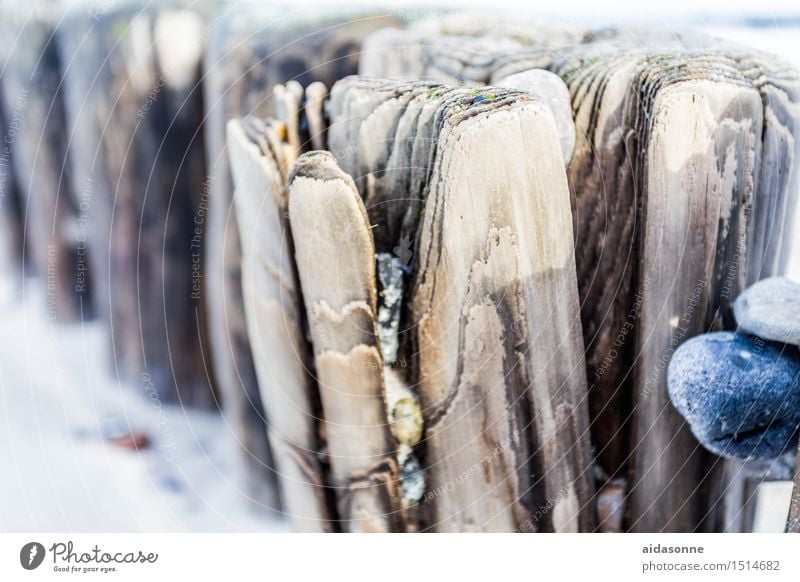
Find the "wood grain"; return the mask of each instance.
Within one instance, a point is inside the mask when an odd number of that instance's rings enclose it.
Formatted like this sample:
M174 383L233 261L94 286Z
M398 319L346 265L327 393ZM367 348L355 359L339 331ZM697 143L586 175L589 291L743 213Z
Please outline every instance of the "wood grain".
M289 211L297 265L308 315L328 446L328 458L344 531L388 532L404 530L400 503L399 474L395 444L388 424L383 365L378 336L375 258L375 249L365 208L351 178L340 170L329 152L311 152L301 157L294 166L289 186Z
M313 532L326 531L333 528L327 505L324 473L318 457L322 446L318 425L320 414L317 390L312 376L313 360L304 330L305 312L298 282L288 222L285 165L274 147L277 140L267 135L272 130L263 123L250 117L242 121L233 120L228 123L228 149L235 189L234 198L242 247L242 287L248 332L253 352L261 398L270 416L270 440L281 485L286 512L296 530Z

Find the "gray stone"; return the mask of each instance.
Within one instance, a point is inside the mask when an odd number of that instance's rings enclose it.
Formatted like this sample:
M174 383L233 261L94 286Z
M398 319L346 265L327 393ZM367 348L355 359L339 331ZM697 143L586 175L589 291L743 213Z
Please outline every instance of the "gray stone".
M794 346L767 341L743 334L720 332L696 336L682 344L673 356L668 369L668 389L673 405L688 422L693 433L705 448L723 457L745 460L776 458L796 446L800 421L800 350Z
M800 285L782 277L772 277L758 282L743 292L734 303L734 315L741 330L766 339L779 342L800 345Z

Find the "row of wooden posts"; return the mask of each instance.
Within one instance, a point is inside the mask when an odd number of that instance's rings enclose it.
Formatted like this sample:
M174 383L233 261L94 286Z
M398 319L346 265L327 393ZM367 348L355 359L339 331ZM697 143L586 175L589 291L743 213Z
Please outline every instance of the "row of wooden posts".
M296 529L306 531L745 531L752 528L756 483L737 463L713 456L700 447L667 399L665 367L676 346L696 333L733 326L730 305L742 288L785 269L798 179L800 76L776 59L702 35L541 25L524 19L452 14L412 21L389 13L318 17L281 7L247 8L241 4L78 3L63 11L55 1L51 10L5 7L0 24L0 119L4 137L0 162L0 263L19 278L32 273L44 280L50 317L64 324L97 317L109 330L107 359L116 378L184 406L221 407L243 448L250 495L262 505L286 512ZM531 69L547 69L563 80L575 136L568 148L546 105L548 96L522 93L504 80ZM788 530L800 531L800 489L796 484Z

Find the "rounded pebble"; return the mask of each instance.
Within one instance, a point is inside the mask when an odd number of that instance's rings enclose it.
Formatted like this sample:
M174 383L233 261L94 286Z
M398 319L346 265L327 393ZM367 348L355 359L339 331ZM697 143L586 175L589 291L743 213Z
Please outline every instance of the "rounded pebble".
M770 340L789 344L800 345L800 285L782 277L773 277L757 282L742 293L734 302L734 313L737 323L742 331Z
M422 413L419 405L413 397L404 397L397 401L392 412L392 430L396 440L400 443L411 447L417 444L421 440L423 431L423 422Z
M800 350L795 346L771 342L747 335L730 332L719 332L698 336L687 341L675 351L668 368L668 389L673 405L688 422L693 433L703 446L720 456L744 460L775 458L796 445L800 423Z

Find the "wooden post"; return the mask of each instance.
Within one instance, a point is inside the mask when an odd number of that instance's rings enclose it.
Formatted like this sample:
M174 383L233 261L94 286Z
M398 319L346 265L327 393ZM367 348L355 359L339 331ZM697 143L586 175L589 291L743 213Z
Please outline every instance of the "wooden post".
M78 202L70 188L70 168L67 162L65 121L59 57L54 37L55 2L36 7L18 3L3 5L0 45L4 66L0 89L8 139L3 147L14 151L10 158L22 200L22 214L26 236L25 256L42 280L46 291L48 316L53 320L68 322L91 317L91 311L85 239L88 227L81 219Z
M85 264L92 289L92 302L97 317L108 324L110 316L110 265L107 251L110 224L107 217L111 215L115 177L108 172L103 142L106 120L110 119L110 109L114 101L108 90L111 83L113 65L100 66L106 56L113 62L120 58L113 53L108 54L106 40L98 16L88 14L86 6L78 5L71 10L66 10L55 34L61 65L61 77L65 113L70 187L78 202L82 218L88 226L83 242L88 251L88 260ZM104 354L109 362L113 362L113 351L109 345L109 353Z
M422 529L436 531L572 531L591 529L594 522L585 394L585 382L571 239L557 224L570 224L568 189L554 124L545 106L529 97L503 89L479 92L427 83L384 81L354 78L337 83L331 92L329 146L345 169L353 174L365 200L377 251L394 253L409 262L410 282L399 332L400 353L396 370L421 400L426 432L421 446L428 489L420 503ZM501 155L500 136L515 151L536 152L529 158L509 160ZM550 226L541 228L528 220L537 216ZM536 188L547 183L547 194Z
M404 530L400 490L400 476L394 439L388 422L384 380L383 359L380 351L374 243L366 210L351 177L341 171L330 152L312 152L304 155L295 163L289 186L289 212L296 259L308 319L323 413L332 484L338 500L338 511L344 531L387 532Z
M704 523L719 499L717 489L722 461L711 456L694 440L681 416L670 405L666 387L666 365L677 346L690 337L719 326L718 300L722 283L715 276L727 252L726 232L737 233L735 219L731 227L725 218L736 215L736 201L752 197L753 172L762 122L761 102L756 91L735 84L702 80L688 80L663 88L654 96L652 109L645 106L642 113L651 115L652 127L642 129L649 134L640 142L643 171L638 181L643 197L640 280L649 282L642 299L642 311L637 338L631 476L629 484L628 527L635 531L692 531L712 528Z
M212 338L211 346L217 386L222 396L223 409L235 433L246 449L249 490L255 500L269 507L277 507L276 486L278 481L267 436L270 411L265 409L260 392L247 329L241 285L241 251L236 214L233 210L233 188L225 142L225 124L230 119L247 115L264 117L275 114L273 86L298 78L306 85L320 82L330 85L339 78L356 72L362 39L369 32L393 22L390 18L376 15L356 15L351 19L330 19L311 28L307 23L288 22L277 8L244 8L238 3L223 8L207 25L209 37L204 63L203 85L205 106L206 161L209 173L209 207L204 261L208 319ZM321 132L309 128L309 138L322 137Z
M204 180L202 96L198 85L203 37L203 21L197 12L184 9L150 8L132 3L90 16L76 11L63 28L62 57L72 64L64 80L70 96L70 124L79 138L71 155L81 168L76 181L84 191L89 187L92 199L92 251L98 254L97 291L104 296L99 303L102 318L109 324L115 372L121 380L143 387L153 398L203 406L213 406L210 359L202 354L207 347L202 266L203 239L208 201Z
M456 102L439 136L439 145L418 239L417 284L410 302L419 355L419 389L426 415L426 442L431 491L435 492L477 464L482 467L485 482L477 475L456 486L456 494L442 493L435 501L431 527L441 531L461 531L477 528L492 531L587 531L593 527L591 460L589 454L585 374L579 324L567 184L552 118L542 103L529 103L519 95L511 95L505 108L502 94L497 94L497 106L474 107ZM501 144L526 155L509 161Z
M449 83L488 83L495 68L505 62L504 55L527 50L553 48L580 43L587 34L585 29L575 26L546 24L522 18L454 12L413 22L405 29L385 29L377 32L366 39L359 74L373 77L431 79Z
M466 67L458 52L440 68L431 54L424 71L407 55L437 45L416 29L416 45L403 50L395 41L405 33L387 32L367 40L366 47L379 53L365 56L371 74L421 75L445 79L457 78L482 82L488 68L494 81L531 68L546 68L560 75L570 87L578 139L568 173L573 191L578 275L587 358L594 445L604 481L611 482L627 474L627 527L639 531L688 531L713 529L729 521L713 514L725 511L721 461L702 450L668 402L663 372L672 350L691 335L731 325L730 304L747 284L781 270L786 254L786 237L797 188L796 138L797 73L773 59L696 34L672 35L610 31L588 36L584 43L553 50L537 47L498 52L476 31L454 40L472 58ZM693 157L679 162L679 153L689 147ZM676 132L677 127L695 127L697 132ZM391 59L379 52L395 46ZM679 121L684 113L693 121Z
M242 287L248 330L263 403L270 416L270 440L281 485L285 509L296 530L314 532L329 531L335 528L325 489L326 478L319 456L324 441L319 432L320 404L312 373L313 361L305 334L305 314L296 271L288 223L286 146L282 145L281 126L251 118L228 122L228 151L235 188L234 196L242 250Z

